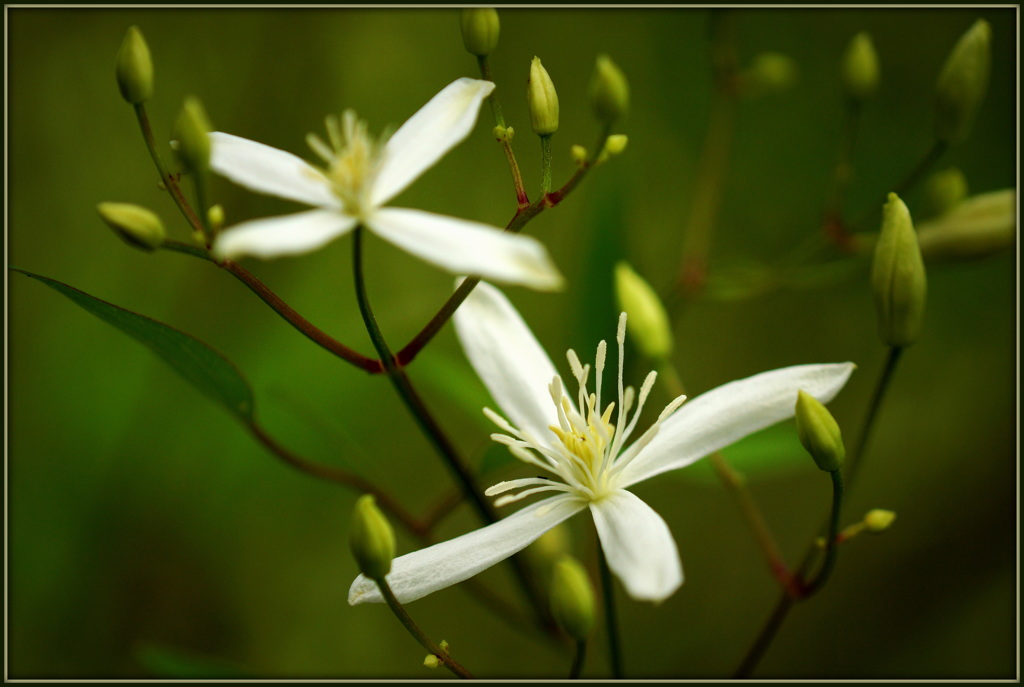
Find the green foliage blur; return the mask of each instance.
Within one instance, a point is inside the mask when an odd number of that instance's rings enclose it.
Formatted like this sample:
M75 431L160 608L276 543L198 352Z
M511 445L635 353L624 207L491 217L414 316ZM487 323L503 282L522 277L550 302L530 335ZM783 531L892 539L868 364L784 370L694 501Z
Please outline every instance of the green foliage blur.
M357 570L347 548L348 520L357 494L296 472L264 451L224 409L188 385L150 351L36 281L8 273L8 677L17 678L271 677L276 678L446 678L421 666L423 652L383 606L347 606L347 589ZM457 9L74 9L8 8L8 265L46 275L197 336L234 362L254 387L256 416L278 440L309 459L350 468L388 488L415 513L450 495L454 483L384 379L361 372L310 344L228 275L205 262L163 250L147 255L119 241L94 212L99 201L135 202L160 213L171 237L187 242L187 227L164 192L113 75L118 48L129 25L142 28L155 62L155 91L147 109L163 144L186 96L198 96L215 128L304 155L306 132L322 132L324 115L354 107L375 132L399 124L454 78L479 75L460 38ZM1016 186L1016 10L980 9L735 10L736 44L742 65L769 50L791 57L799 69L794 87L740 102L709 269L717 287L673 310L677 366L692 393L762 371L798 363L855 361L859 370L830 408L848 438L858 432L886 352L877 339L866 261L851 260L815 281L743 296L739 277L763 274L819 228L844 122L840 62L851 37L868 30L880 58L881 88L864 106L846 208L853 217L871 211L929 148L937 73L959 36L980 16L992 24L992 80L970 136L941 161L964 170L972 194ZM755 676L786 678L1013 678L1017 667L1016 250L928 269L929 298L922 337L903 355L843 520L851 524L873 507L899 514L890 531L843 544L833 578L818 596L794 610ZM572 174L571 144L592 146L598 132L586 97L595 56L609 53L631 82L631 110L615 131L630 136L626 152L594 171L574 194L526 228L545 242L570 284L560 295L506 290L554 359L571 346L586 360L600 338L614 338L613 267L625 258L664 296L674 287L710 103L709 9L501 9L501 36L491 64L529 192L540 186L540 147L530 131L525 91L531 58L539 55L558 89L562 124L554 138L556 187ZM771 610L778 590L731 498L700 464L637 489L670 524L683 560L687 583L661 607L619 599L626 670L631 678L729 677ZM565 677L571 660L568 646L513 631L456 586L409 605L425 631L479 677ZM400 204L504 226L516 208L511 179L485 106L475 133L398 199ZM307 256L244 264L311 321L354 348L371 353L352 290L350 238ZM741 463L789 562L797 561L827 513L830 488L786 423L762 445L787 459L785 469L757 470L761 448ZM481 482L526 474L494 452L477 405L489 403L448 326L409 370L470 462L496 467ZM366 245L368 285L384 334L397 345L414 335L451 291L452 277L372 237ZM298 209L217 179L211 192L231 223ZM582 517L570 529L573 552L594 571L593 531ZM444 539L478 526L471 509L460 507L437 532ZM583 675L607 677L603 630L598 630ZM480 577L518 602L508 571L500 565ZM626 376L637 385L651 365L630 350ZM920 186L905 197L913 215L922 198ZM399 531L400 554L418 545Z

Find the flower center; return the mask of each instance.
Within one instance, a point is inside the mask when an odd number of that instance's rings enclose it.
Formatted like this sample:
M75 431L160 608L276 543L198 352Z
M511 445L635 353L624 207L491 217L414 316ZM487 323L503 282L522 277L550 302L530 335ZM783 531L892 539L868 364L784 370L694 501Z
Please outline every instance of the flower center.
M600 462L615 433L615 427L610 421L615 404L610 402L602 416L598 414L597 409L594 405L596 399L593 393L588 400L587 424L585 428L576 428L570 425L570 429L566 430L552 425L548 427L556 435L564 447L572 454L580 459L592 473L600 467ZM567 398L563 396L563 406L568 406Z
M376 141L368 134L366 122L358 120L352 109L344 113L341 123L336 116L328 116L325 121L329 144L315 134L308 134L307 141L313 151L325 161L327 178L332 182L334 192L342 202L345 213L360 219L369 211L371 204L370 193L383 156L385 138Z

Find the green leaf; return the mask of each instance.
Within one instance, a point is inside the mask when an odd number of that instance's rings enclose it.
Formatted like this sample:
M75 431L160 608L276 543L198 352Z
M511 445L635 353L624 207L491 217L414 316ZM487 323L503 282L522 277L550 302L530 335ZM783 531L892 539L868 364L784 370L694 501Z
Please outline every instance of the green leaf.
M61 282L14 267L10 269L42 282L61 293L86 310L141 342L162 358L192 385L227 409L246 424L252 424L253 402L251 388L233 364L206 344L170 326L99 299Z
M221 659L193 655L179 649L158 644L145 644L135 649L135 657L139 664L158 679L243 679L249 677L243 670Z
M750 480L767 479L814 468L813 461L800 445L794 421L782 422L750 435L722 450L730 466ZM719 483L710 459L703 459L688 467L671 473L678 478L696 483Z

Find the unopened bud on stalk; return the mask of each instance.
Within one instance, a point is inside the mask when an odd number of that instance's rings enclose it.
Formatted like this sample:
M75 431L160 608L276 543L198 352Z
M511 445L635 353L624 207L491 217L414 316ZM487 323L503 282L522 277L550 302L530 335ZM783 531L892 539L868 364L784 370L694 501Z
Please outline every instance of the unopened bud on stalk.
M851 41L844 56L842 64L842 80L848 98L855 101L862 101L873 95L879 85L879 68L878 57L869 33L862 32L855 35Z
M217 204L210 207L208 211L208 220L211 230L215 232L220 230L223 226L225 221L225 213L222 205Z
M585 147L577 144L571 145L570 153L577 166L582 166L586 163L588 156L588 152Z
M390 571L396 548L394 533L388 521L377 507L373 496L368 494L360 497L356 502L350 527L350 547L362 574L375 581L382 580Z
M128 244L147 252L151 252L160 246L165 236L165 229L159 217L154 213L143 207L133 204L110 202L104 202L97 205L97 210L102 219Z
M667 313L660 299L652 287L624 261L620 261L615 268L615 279L616 295L619 308L627 313L628 331L636 345L647 357L657 360L663 360L669 357L673 348L673 339L671 327Z
M590 85L590 98L594 113L598 120L606 124L611 124L624 115L628 111L630 95L628 82L622 72L607 55L600 55L596 61L595 70Z
M559 108L558 97L551 78L538 57L534 57L531 63L530 74L528 81L527 96L530 112L531 124L534 132L540 136L549 136L557 131L559 124Z
M605 162L609 158L621 154L627 146L628 142L628 136L621 134L616 134L608 136L599 158L596 162L601 163Z
M806 451L811 455L819 469L828 472L833 472L841 468L845 455L845 450L839 427L832 415L819 401L809 394L800 389L798 396L795 415L799 439Z
M941 141L953 143L963 140L968 134L974 118L987 89L991 58L991 26L984 20L979 18L960 39L949 56L938 78L936 100L935 135Z
M936 172L930 176L925 184L923 202L924 210L921 214L928 217L938 217L951 210L967 197L968 187L966 177L960 169L955 167L950 167L946 169Z
M212 129L201 102L196 97L188 97L185 102L174 129L174 136L177 142L176 153L182 165L187 171L195 173L204 173L208 170L211 147L209 134Z
M797 83L799 68L795 60L786 55L775 52L766 52L758 54L754 57L745 75L754 94L778 93L789 89Z
M492 8L474 8L472 9L463 9L461 13L461 31L466 50L472 54L479 56L489 55L497 46L500 29L500 24L497 11Z
M875 533L879 533L889 528L896 518L896 513L890 510L878 509L873 509L866 514L863 521L865 528L870 532Z
M153 67L149 50L142 33L137 26L131 26L127 31L120 48L117 59L116 74L119 87L122 97L129 103L136 105L144 103L151 97L153 90Z
M558 623L570 636L578 641L585 641L594 627L595 611L594 592L588 576L581 564L573 556L566 555L557 562L553 570L551 594L551 605L552 615Z
M435 669L439 667L441 663L440 659L436 655L432 654L429 654L424 658L423 663L424 667L431 669Z
M887 346L904 347L914 342L918 336L923 319L927 288L925 271L916 233L907 207L895 193L890 193L884 208L881 232L875 248L871 279L880 337Z
M954 208L939 217L919 225L918 239L922 255L928 261L973 259L986 257L1012 247L1016 240L1017 227L1016 192L1012 188L973 196L962 201Z

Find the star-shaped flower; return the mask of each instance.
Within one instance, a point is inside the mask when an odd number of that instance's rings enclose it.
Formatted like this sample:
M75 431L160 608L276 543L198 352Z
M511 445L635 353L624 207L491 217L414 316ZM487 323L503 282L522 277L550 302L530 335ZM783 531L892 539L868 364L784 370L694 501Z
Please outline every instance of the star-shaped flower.
M684 404L685 397L678 397L665 408L652 426L627 447L657 374L650 372L637 395L632 387L624 388L622 378L625 313L619 317L617 401L602 407L601 387L606 358L606 343L598 345L594 367L583 366L572 349L566 356L580 388L575 400L569 397L552 363L516 310L498 290L482 282L454 315L457 332L470 361L508 419L486 408L485 413L504 433L491 438L509 446L514 456L551 477L532 477L499 483L486 491L488 495L506 494L494 502L497 507L543 491L555 494L482 529L395 559L387 580L400 601L411 601L466 579L520 551L544 533L581 510L590 509L608 564L633 598L658 602L667 598L682 584L682 571L676 544L663 518L627 488L660 473L684 467L756 431L792 416L799 389L826 403L843 387L855 366L851 363L803 365L774 370L723 385ZM360 575L350 587L349 604L383 601L374 582ZM595 375L595 391L588 393L586 386L592 370Z
M246 255L268 258L312 251L361 225L403 249L456 274L473 274L497 281L550 290L559 288L563 280L541 243L531 237L506 233L490 225L409 209L384 206L471 132L483 101L495 87L490 81L460 78L442 90L385 141L369 137L365 123L358 120L352 110L345 113L341 122L334 116L326 120L327 142L310 133L307 142L325 164L318 168L289 153L252 141L221 132L210 133L212 148L210 164L214 171L252 190L311 205L316 209L288 215L245 222L221 232L212 249L218 258L235 258Z

